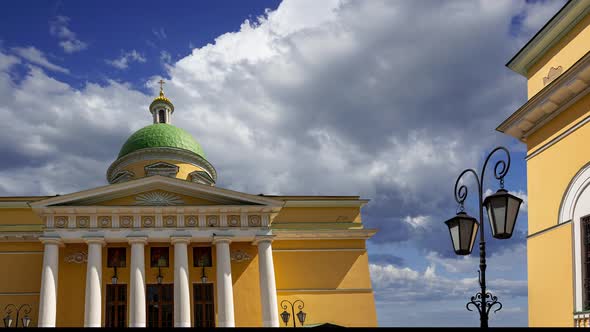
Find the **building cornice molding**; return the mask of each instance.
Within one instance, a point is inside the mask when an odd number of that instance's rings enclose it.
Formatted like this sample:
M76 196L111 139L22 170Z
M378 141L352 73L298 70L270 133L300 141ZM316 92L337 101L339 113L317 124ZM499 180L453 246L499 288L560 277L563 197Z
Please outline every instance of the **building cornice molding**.
M590 10L590 0L580 0L576 1L570 1L563 6L537 33L521 50L505 65L510 69L528 78L530 68L535 64L579 22L587 15Z
M63 204L74 201L95 198L103 199L111 197L115 198L122 195L130 195L135 193L139 190L150 190L155 189L166 190L169 188L175 192L188 195L203 195L213 197L217 197L219 201L223 200L230 201L240 201L254 205L256 204L263 205L269 208L279 208L283 206L284 202L279 200L239 192L212 186L186 181L180 179L165 177L157 175L116 184L112 184L69 194L50 198L30 203L31 207L37 209L47 207L50 205Z
M367 240L377 233L377 229L331 230L289 230L282 229L278 230L273 230L272 233L276 236L274 241L283 240L315 240L338 239L360 239Z
M362 207L370 201L367 199L359 199L357 200L286 200L284 207Z
M561 113L590 92L590 51L577 62L577 63L535 95L497 127L496 130L514 137L523 142L533 133L552 119Z

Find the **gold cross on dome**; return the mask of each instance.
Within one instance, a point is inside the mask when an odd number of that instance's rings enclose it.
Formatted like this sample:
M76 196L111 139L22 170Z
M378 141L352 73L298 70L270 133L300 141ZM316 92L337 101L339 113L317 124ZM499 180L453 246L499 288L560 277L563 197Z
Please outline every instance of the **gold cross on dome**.
M158 82L160 85L160 93L163 94L163 86L165 83L162 79Z

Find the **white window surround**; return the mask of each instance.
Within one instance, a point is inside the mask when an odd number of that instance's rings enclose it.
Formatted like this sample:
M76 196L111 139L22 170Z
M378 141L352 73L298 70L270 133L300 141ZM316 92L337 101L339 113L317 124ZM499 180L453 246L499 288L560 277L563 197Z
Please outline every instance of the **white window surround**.
M590 183L590 163L588 163L574 176L564 194L559 211L558 224L566 223L572 221L573 231L574 277L574 311L579 312L583 311L583 297L582 274L582 257L581 218L590 215L590 190L587 190Z

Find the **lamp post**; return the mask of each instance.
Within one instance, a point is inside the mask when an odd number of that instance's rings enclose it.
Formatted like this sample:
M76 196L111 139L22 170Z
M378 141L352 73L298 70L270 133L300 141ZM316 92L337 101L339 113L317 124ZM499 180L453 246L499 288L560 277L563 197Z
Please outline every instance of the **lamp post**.
M300 323L300 326L303 326L306 317L306 313L301 310L304 308L304 303L303 301L298 299L299 300L295 300L292 304L289 300L283 300L281 303L281 307L285 310L281 313L281 317L286 327L287 325L291 314L289 314L287 310L289 305L291 306L293 317L293 326L295 329L296 325L295 320L295 316L297 316L298 319ZM299 312L295 315L294 308L295 304L299 302L300 303L298 306Z
M202 269L201 277L200 277L202 284L207 283L208 279L205 272L205 265L206 265L204 260L203 258L199 260L199 264L202 268Z
M508 193L504 188L504 178L510 168L510 153L505 147L496 147L487 157L484 163L479 177L474 169L465 169L456 180L454 193L455 199L459 205L459 211L456 216L445 222L449 229L455 253L459 255L470 255L479 229L480 240L479 247L480 251L479 280L481 291L475 294L466 305L467 310L473 311L469 306L473 306L479 311L481 327L488 327L489 312L495 305L499 306L494 312L501 310L502 305L492 293L486 291L486 280L485 276L486 266L486 257L484 231L484 219L483 207L486 207L493 237L501 239L509 239L512 235L522 199ZM478 187L479 201L479 221L475 218L468 215L464 210L464 203L467 197L468 191L465 185L458 187L461 179L467 173L471 173L475 178ZM506 160L502 159L496 162L494 169L494 177L500 181L500 189L494 194L483 199L483 183L486 167L492 155L501 149L506 155Z
M3 320L5 327L11 327L12 323L12 318L11 313L16 310L16 320L15 327L18 327L19 317L21 310L23 310L24 316L22 319L22 323L23 327L28 327L31 321L30 317L27 315L30 313L31 309L30 305L26 304L22 304L18 309L15 304L8 304L5 308L5 315Z

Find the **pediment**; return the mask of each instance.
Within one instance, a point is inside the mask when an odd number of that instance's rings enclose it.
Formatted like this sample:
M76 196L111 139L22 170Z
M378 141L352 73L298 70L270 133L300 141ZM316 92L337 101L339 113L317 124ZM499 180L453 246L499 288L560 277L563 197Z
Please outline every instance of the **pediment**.
M188 181L156 175L122 183L118 183L74 193L55 197L35 202L30 205L35 209L62 206L217 206L221 205L240 206L258 206L281 207L284 203L279 200L239 192Z

